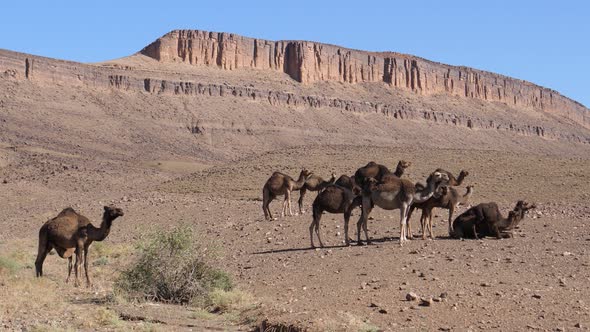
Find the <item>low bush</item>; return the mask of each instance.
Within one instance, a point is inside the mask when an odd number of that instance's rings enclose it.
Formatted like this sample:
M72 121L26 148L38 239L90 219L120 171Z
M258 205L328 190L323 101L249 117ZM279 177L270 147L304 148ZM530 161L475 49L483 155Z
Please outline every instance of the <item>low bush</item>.
M159 231L148 237L139 247L139 257L136 263L120 275L115 284L115 289L122 291L130 298L181 304L206 304L210 293L214 290L230 291L232 287L230 277L224 272L216 269L207 264L205 250L201 249L190 228L186 227L180 227L167 232Z

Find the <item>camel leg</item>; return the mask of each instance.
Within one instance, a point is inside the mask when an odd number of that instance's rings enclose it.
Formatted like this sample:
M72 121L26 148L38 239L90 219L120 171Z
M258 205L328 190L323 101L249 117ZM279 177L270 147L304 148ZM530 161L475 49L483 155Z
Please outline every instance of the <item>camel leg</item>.
M422 237L423 241L424 240L426 239L427 223L427 212L424 210L422 210L420 221Z
M410 223L411 217L415 208L414 206L411 206L409 210L407 219L408 227L407 231L408 233L408 237L409 239L413 239L413 234L411 226L411 221Z
M314 240L314 234L313 236L314 230L317 235L321 247L324 247L323 243L322 243L319 231L319 225L321 217L323 212L320 208L315 205L312 208L313 213L313 217L312 222L309 227L310 236L311 242L311 247L315 249Z
M304 197L306 193L306 191L305 187L304 187L300 189L300 195L298 200L299 212L301 214L303 214L307 211L303 210L303 203Z
M432 210L430 210L428 214L428 221L429 235L430 239L434 239L433 231L432 226Z
M351 240L349 236L349 223L351 215L352 209L350 209L350 208L346 210L344 214L344 225L345 243L348 247L349 246Z
M449 208L449 213L448 222L449 232L450 234L453 230L452 221L453 212L454 214L455 205L451 204Z
M43 273L42 268L44 261L47 255L51 250L52 248L50 244L49 244L45 235L40 234L39 238L38 255L35 262L36 274L37 277L42 277Z
M361 206L362 210L361 215L358 222L357 223L357 234L358 240L357 245L362 245L363 244L361 238L361 226L365 232L365 235L367 242L368 245L370 242L368 235L367 224L369 215L372 209L372 205L370 201L370 198L366 197L363 197Z
M89 245L85 245L84 248L84 266L85 274L87 282L87 287L91 287L91 283L88 271L88 261L87 256L88 258L88 253Z
M73 260L72 256L71 256L67 258L68 260L68 274L65 282L68 283L71 275L73 264Z
M83 258L82 255L83 246L82 245L78 245L78 247L76 249L76 259L74 267L75 277L74 287L79 287L79 280L78 276L79 276L80 265L82 261Z
M400 245L403 245L404 242L407 241L406 232L407 234L407 215L409 208L408 204L403 203L400 209Z
M263 191L263 211L265 215L265 219L268 220L274 220L274 218L273 218L269 207L270 203L271 202L277 197L267 189L265 188Z
M479 239L478 236L476 228L476 224L474 223L472 227L473 227L474 238L477 240Z

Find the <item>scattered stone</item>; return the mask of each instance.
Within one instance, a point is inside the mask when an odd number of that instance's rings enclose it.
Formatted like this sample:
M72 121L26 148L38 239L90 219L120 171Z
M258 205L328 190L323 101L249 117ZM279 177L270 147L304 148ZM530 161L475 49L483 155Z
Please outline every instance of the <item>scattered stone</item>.
M5 184L9 183L8 182L8 180L7 179L3 179L2 183Z
M406 300L409 301L413 301L417 299L418 298L417 294L416 294L413 292L409 292L406 296Z
M433 300L435 302L442 302L442 298L438 297L434 297Z
M427 307L432 305L433 301L433 299L431 298L421 298L420 301L420 306L425 306Z
M448 297L448 293L446 292L444 292L440 294L440 298L441 298L443 299Z
M479 291L477 294L477 296L483 296L484 295L483 292Z
M442 331L451 331L451 328L449 327L439 327L439 329L437 330Z
M387 314L388 312L386 309L382 308L380 308L378 312L382 314Z
M577 323L573 326L577 328L582 328L582 327L581 323Z
M375 304L377 303L371 302L369 306L370 307L379 307L379 305Z
M480 286L485 287L489 287L493 286L489 283L485 282L483 283L481 283Z
M537 299L541 299L541 295L537 294L533 294L532 297Z

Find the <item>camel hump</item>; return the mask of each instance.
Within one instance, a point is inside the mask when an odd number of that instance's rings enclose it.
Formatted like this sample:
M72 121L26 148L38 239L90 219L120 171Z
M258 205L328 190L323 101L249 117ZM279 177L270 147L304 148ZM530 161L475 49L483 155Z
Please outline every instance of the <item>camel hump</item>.
M77 214L77 213L72 207L68 207L64 209L57 215L60 216L70 214Z

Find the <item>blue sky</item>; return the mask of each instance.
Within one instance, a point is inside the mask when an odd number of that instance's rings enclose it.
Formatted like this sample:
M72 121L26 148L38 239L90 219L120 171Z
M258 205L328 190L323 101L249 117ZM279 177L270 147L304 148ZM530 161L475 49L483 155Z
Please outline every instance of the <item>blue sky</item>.
M97 62L126 56L136 52L168 31L176 29L195 29L230 32L253 37L274 40L289 39L318 41L358 49L374 51L393 51L415 55L435 61L456 65L463 65L523 79L555 90L590 107L590 1L505 0L491 1L359 1L352 2L342 1L208 1L201 4L197 1L111 1L35 1L4 1L0 6L2 17L0 21L0 48L56 58L84 62Z

